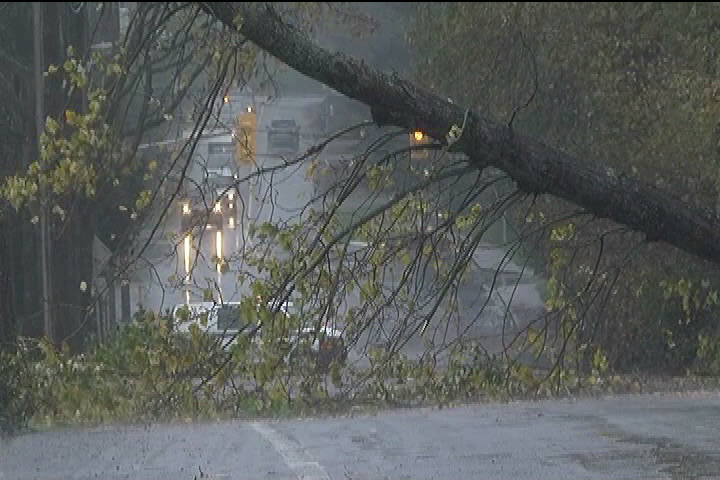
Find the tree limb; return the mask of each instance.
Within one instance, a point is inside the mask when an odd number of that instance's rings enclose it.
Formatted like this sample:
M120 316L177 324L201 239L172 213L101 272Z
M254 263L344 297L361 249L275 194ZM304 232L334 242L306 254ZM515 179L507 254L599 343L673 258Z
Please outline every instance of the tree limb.
M697 208L652 185L621 175L615 175L612 170L583 159L575 158L549 146L539 140L511 131L508 126L494 121L476 110L471 110L464 133L453 148L466 153L478 169L493 166L505 172L526 192L551 194L583 207L598 217L608 218L645 234L648 241L663 241L706 260L720 264L720 222L714 213ZM269 4L258 3L210 2L200 4L201 8L295 70L371 107L375 121L380 125L394 125L410 129L420 129L437 139L443 139L452 126L462 121L466 109L429 93L395 75L386 75L355 59L341 53L331 53L315 44L297 29L282 20Z

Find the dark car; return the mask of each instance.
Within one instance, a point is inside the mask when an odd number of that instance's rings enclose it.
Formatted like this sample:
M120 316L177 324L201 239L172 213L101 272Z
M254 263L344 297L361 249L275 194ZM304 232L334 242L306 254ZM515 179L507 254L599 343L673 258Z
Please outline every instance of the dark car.
M223 218L222 211L218 209L206 204L202 197L187 195L180 201L181 217L181 231L188 232L198 228L212 228L221 230L223 227Z
M299 150L300 138L300 128L293 119L284 119L280 120L273 120L270 125L268 132L268 147L272 149L281 149L295 152Z

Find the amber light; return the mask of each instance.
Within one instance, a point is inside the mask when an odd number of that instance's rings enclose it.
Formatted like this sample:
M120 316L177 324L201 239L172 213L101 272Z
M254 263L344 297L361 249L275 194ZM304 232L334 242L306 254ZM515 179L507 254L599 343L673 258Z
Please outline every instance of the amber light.
M422 141L424 137L424 134L420 131L415 131L414 134L414 139L417 141Z

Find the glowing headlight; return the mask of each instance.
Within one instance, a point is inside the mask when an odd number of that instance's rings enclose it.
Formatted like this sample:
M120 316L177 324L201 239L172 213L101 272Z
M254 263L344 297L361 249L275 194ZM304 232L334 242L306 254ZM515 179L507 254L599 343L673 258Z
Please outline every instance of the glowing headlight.
M223 251L222 249L223 245L222 232L217 230L216 235L216 255L218 259L221 259L223 255ZM220 265L218 262L218 273L220 270Z
M186 236L184 239L184 262L186 278L186 282L190 283L189 282L190 268L190 258L191 250L190 236Z

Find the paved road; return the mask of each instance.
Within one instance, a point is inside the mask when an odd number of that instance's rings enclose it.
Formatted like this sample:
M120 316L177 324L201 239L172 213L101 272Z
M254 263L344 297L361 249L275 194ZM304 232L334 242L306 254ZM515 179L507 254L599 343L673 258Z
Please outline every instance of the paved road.
M441 410L423 409L334 418L247 422L238 421L204 424L59 430L21 436L0 445L0 479L183 479L206 478L245 479L416 479L481 478L538 479L581 478L720 478L720 394L702 394L610 397L598 400L524 402L507 405L473 406Z

